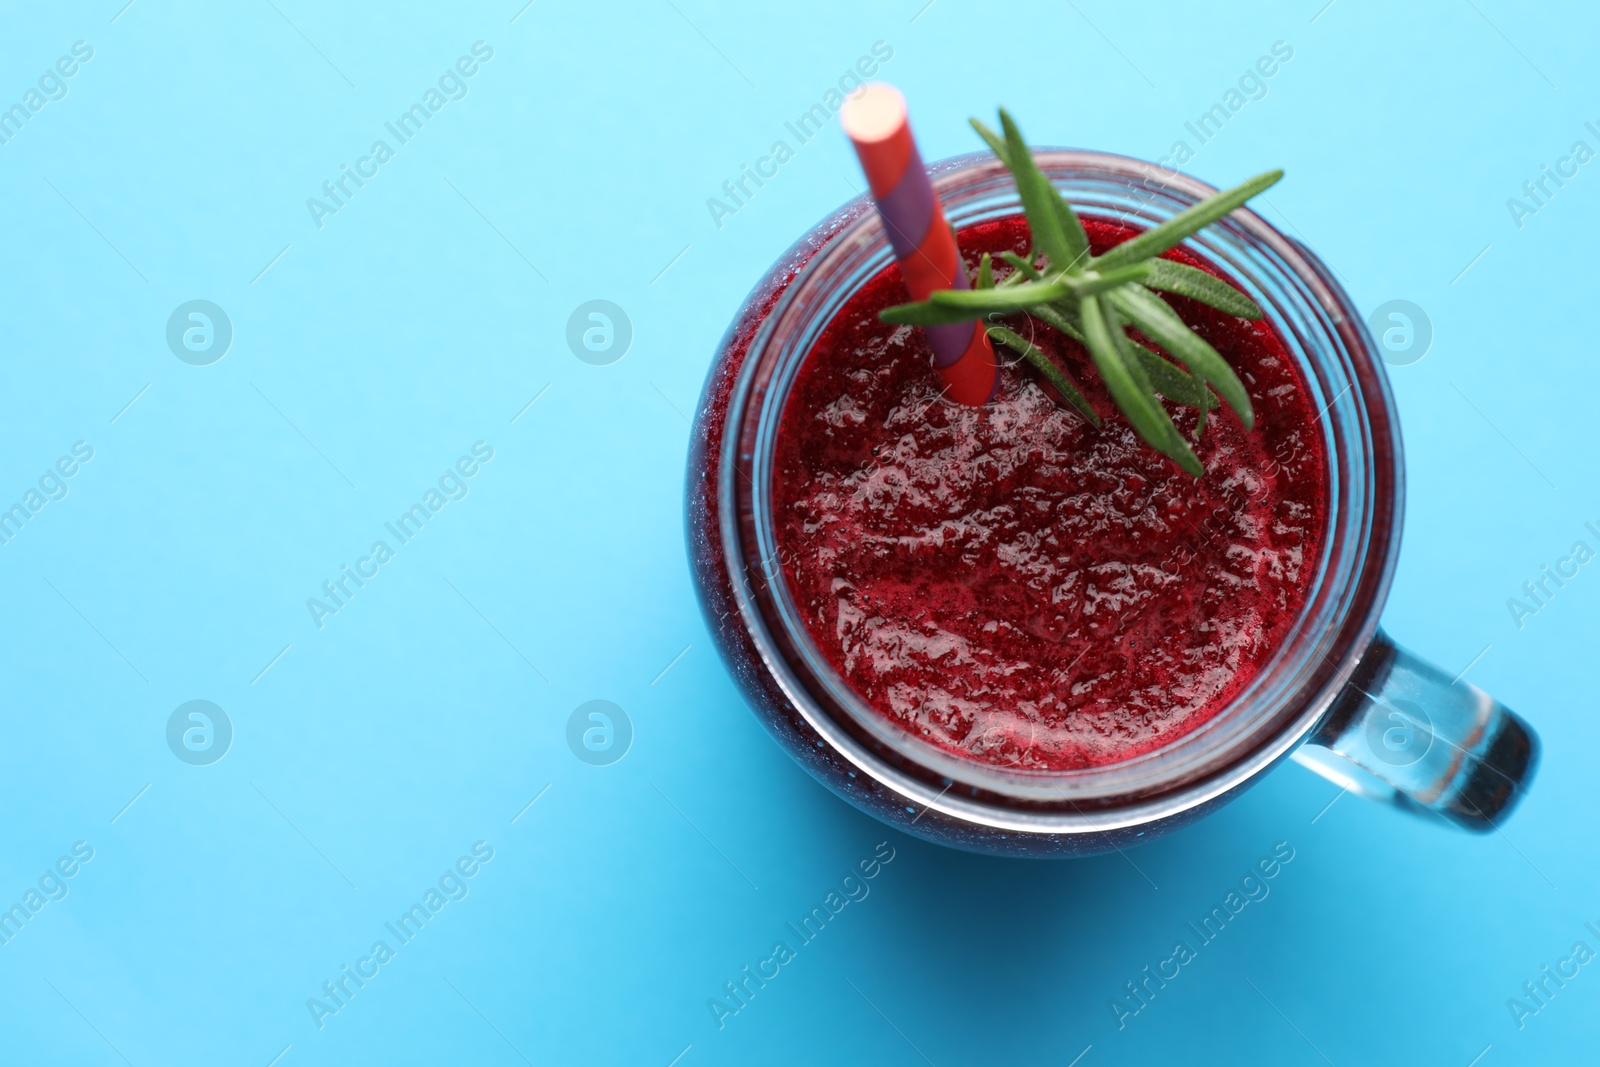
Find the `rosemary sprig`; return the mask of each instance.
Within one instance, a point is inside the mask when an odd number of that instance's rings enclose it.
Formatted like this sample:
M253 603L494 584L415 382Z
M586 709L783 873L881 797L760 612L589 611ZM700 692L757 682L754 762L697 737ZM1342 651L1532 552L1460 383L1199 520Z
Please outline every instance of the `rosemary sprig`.
M1093 256L1081 220L1036 164L1011 116L1002 108L1000 135L974 118L970 123L1014 177L1035 245L1026 257L1003 251L998 257L1014 269L997 282L989 254L982 256L974 289L935 291L928 300L888 308L879 315L885 323L934 326L986 318L989 338L1011 349L1038 369L1072 407L1098 427L1099 420L1072 378L1019 332L994 320L1023 313L1085 345L1114 402L1144 440L1194 476L1204 468L1161 404L1161 398L1198 410L1197 434L1204 428L1207 412L1226 402L1248 430L1253 424L1253 408L1242 382L1215 348L1191 330L1156 292L1171 292L1242 318L1259 320L1264 313L1250 298L1208 272L1157 257L1276 183L1284 172L1273 170L1208 198L1097 257ZM1133 340L1125 331L1134 326L1166 355Z

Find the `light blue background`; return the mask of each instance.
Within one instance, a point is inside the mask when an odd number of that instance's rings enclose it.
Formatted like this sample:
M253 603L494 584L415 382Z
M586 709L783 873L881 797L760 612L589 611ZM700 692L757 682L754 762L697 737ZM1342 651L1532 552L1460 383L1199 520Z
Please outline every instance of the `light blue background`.
M1104 2L712 4L709 0L353 5L102 0L5 6L0 102L11 103L79 39L95 56L1 151L0 503L10 504L79 439L95 456L1 553L0 904L18 899L77 840L95 856L0 952L0 1060L27 1064L668 1063L1099 1064L1194 1062L1505 1064L1589 1061L1600 1038L1600 966L1588 966L1519 1032L1505 1003L1600 921L1594 680L1600 569L1591 564L1519 631L1505 602L1600 519L1594 472L1592 243L1600 217L1600 163L1591 163L1519 231L1505 203L1599 121L1592 8L1489 0L1134 6ZM1220 185L1281 164L1289 173L1263 212L1319 250L1366 309L1399 297L1427 309L1436 335L1426 359L1391 373L1409 450L1406 542L1385 623L1399 640L1504 699L1538 726L1547 750L1532 796L1501 833L1476 838L1405 819L1287 765L1213 819L1124 857L1042 864L962 855L901 837L838 802L791 763L744 708L700 622L682 549L682 476L688 424L713 347L750 284L789 243L861 183L842 137L818 136L718 229L705 203L881 39L895 50L881 74L906 89L927 159L976 149L964 119L1007 103L1033 139L1157 158L1277 40L1295 55L1187 168ZM1271 888L1121 1031L1107 1004L1281 840L1297 851ZM479 39L495 58L321 230L304 204ZM872 886L719 1032L705 1005L884 839L897 853ZM320 631L304 605L479 439L495 458ZM495 858L320 1031L305 1004L478 840ZM596 697L626 708L636 734L628 756L606 768L580 763L564 741L568 714ZM189 767L166 747L167 716L191 698L222 705L237 734L220 763ZM592 367L566 348L568 314L593 297L625 307L636 337L620 363ZM223 306L236 335L212 366L181 363L163 339L172 309L199 297Z

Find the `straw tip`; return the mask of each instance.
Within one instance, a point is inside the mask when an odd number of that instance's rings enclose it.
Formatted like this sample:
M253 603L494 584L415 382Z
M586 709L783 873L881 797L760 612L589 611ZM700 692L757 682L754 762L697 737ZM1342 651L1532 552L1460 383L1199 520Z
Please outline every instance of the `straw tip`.
M905 98L898 89L888 83L869 83L845 101L840 112L841 123L848 136L857 143L874 143L890 139L906 125L908 112Z

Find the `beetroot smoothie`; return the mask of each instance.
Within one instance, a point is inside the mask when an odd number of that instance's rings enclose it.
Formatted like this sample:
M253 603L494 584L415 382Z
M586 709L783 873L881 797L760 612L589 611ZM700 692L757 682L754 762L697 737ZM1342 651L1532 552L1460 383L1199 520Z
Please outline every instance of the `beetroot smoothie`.
M996 400L980 408L942 401L921 331L879 323L878 311L907 299L897 266L891 264L860 289L831 321L806 357L783 411L772 488L783 577L815 644L837 672L885 719L957 756L1003 767L1058 770L1105 765L1161 747L1202 724L1246 687L1295 622L1322 553L1328 517L1327 459L1308 387L1269 324L1241 320L1180 297L1168 298L1180 316L1233 366L1251 395L1257 423L1247 432L1227 409L1213 410L1195 448L1208 470L1194 479L1142 442L1112 404L1081 346L1041 326L1032 340L1072 375L1104 422L1098 430L1065 406L1026 364L1007 368ZM980 252L1027 251L1026 223L1014 218L965 227L958 238L971 266ZM1137 232L1108 222L1084 219L1096 255ZM1192 432L1197 413L1168 404L1181 431ZM1206 269L1211 266L1180 249L1167 257ZM751 310L763 314L792 275Z

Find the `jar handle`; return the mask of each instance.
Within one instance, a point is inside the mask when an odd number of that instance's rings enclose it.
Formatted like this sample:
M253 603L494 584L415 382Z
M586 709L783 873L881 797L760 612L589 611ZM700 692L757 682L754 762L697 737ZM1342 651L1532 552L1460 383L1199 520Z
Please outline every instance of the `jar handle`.
M1293 755L1296 761L1352 792L1387 802L1414 813L1439 817L1470 830L1487 833L1512 811L1532 780L1540 752L1537 736L1523 719L1477 688L1451 677L1399 646L1380 630L1356 671L1314 733Z

